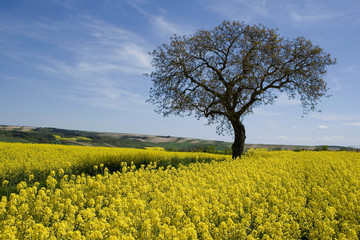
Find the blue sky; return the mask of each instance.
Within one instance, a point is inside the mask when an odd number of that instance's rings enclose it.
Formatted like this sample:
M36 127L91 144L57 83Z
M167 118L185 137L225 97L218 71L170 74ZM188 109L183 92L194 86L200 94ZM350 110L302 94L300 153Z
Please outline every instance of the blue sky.
M164 117L152 111L155 107L144 101L148 98L151 80L142 74L151 72L151 57L147 54L163 43L167 43L173 34L186 35L201 29L212 29L224 20L239 20L251 24L259 23L278 30L282 36L290 39L303 36L321 47L337 59L337 64L329 67L325 78L332 96L322 100L318 107L322 112L311 112L303 117L299 99L289 101L283 94L274 105L261 107L255 110L254 114L245 117L244 122L247 132L247 143L289 144L300 145L327 145L360 146L360 14L360 1L356 0L272 0L184 0L180 1L158 0L12 0L1 0L0 7L0 124L49 127L85 130L163 135L232 141L232 135L217 136L214 124L207 127L205 119L199 121L194 117Z

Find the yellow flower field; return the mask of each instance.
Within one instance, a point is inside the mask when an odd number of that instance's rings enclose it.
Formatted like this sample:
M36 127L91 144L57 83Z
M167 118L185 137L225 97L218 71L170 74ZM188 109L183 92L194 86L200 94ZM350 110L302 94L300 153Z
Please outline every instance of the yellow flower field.
M159 151L163 148L149 148L145 149L123 148L95 147L73 146L46 144L36 144L8 143L0 142L0 183L5 180L15 185L21 181L28 179L32 175L34 175L35 181L44 180L52 170L63 169L66 174L79 174L86 172L96 173L101 171L94 171L94 165L103 164L111 170L121 169L122 162L131 163L139 167L142 164L146 165L152 162L156 162L158 166L178 165L180 163L186 164L200 160L205 161L230 159L230 156L204 153L187 153Z
M8 197L3 196L0 203L0 239L360 239L360 154L352 152L255 152L249 153L241 159L234 160L214 161L210 163L195 163L188 166L157 168L151 165L137 169L133 166L124 164L119 172L110 173L105 169L102 174L91 176L83 174L70 175L63 171L51 171L46 181L46 187L40 187L34 180L18 183L18 194L13 193ZM69 160L60 160L60 152L58 156L59 165L51 165L57 168ZM91 158L91 148L84 147L84 153L88 149ZM160 158L164 151L156 151ZM104 167L98 162L98 169ZM70 149L65 153L70 155Z

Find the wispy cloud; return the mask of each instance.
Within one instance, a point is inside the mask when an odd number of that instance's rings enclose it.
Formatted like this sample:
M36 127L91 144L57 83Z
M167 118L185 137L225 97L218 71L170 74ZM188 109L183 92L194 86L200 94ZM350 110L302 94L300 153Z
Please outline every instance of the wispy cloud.
M352 73L359 71L360 67L359 65L353 64L354 65L350 65L346 67L345 68L345 72Z
M294 141L302 144L311 145L331 144L338 145L342 145L345 143L343 142L348 142L357 143L358 139L347 138L343 136L339 135L329 135L331 136L313 137L290 137L282 136L278 137L278 139L287 140L291 142L295 142Z
M277 139L282 140L287 140L290 138L286 136L278 136Z
M339 14L331 13L324 13L314 12L310 13L306 11L299 11L291 10L290 13L291 19L296 22L310 23L311 22L321 21L331 19L335 19L333 18L339 17Z
M21 35L46 44L51 44L55 52L50 55L46 52L36 51L27 52L15 51L15 57L32 65L38 72L48 76L49 81L44 80L47 84L52 85L50 79L57 79L63 83L64 92L62 97L70 98L78 101L97 106L131 110L146 109L145 97L141 95L141 89L136 89L143 86L139 79L142 74L151 70L150 57L147 53L150 48L148 43L140 36L134 33L88 16L81 16L64 22L44 22L33 24L31 32L26 30L27 26L26 22L12 30L14 34Z
M260 116L270 116L268 117L273 116L271 117L280 116L284 116L285 114L286 113L271 111L269 111L261 109L254 109L254 114Z
M345 137L340 135L335 135L331 136L319 137L315 138L315 139L320 142L327 143L340 143L345 140Z
M80 22L89 34L90 38L88 42L83 46L79 45L77 49L71 49L76 51L75 53L85 62L84 66L89 68L83 70L104 71L127 71L127 73L140 74L150 69L151 67L150 63L151 59L147 53L149 48L144 48L149 45L142 37L129 31L109 24L105 22L87 17L85 22Z
M195 29L192 28L192 26L188 26L172 22L165 17L164 15L160 14L154 14L152 13L144 7L142 6L147 4L147 2L145 1L130 1L129 4L133 7L141 14L145 16L149 19L149 23L150 23L153 30L153 31L162 36L167 38L175 34L180 35L184 35L192 33Z
M307 142L314 141L314 139L309 137L295 137L292 139L296 141Z
M347 126L351 126L360 127L360 122L354 122L352 123L346 123L343 125Z
M345 14L338 10L339 9L330 8L326 5L317 3L319 2L309 0L302 0L304 1L288 3L287 8L289 15L292 21L296 23L306 24L310 24L316 22L325 21L338 18Z
M301 105L301 102L299 98L293 98L295 99L290 98L289 100L289 98L286 94L282 93L280 93L277 98L276 100L276 104L279 105L284 106Z
M319 125L318 128L323 129L328 129L328 126L324 125Z
M342 90L341 80L340 82L339 79L336 75L332 74L331 74L327 77L329 81L330 91L331 92L337 92Z
M251 1L243 0L226 0L221 2L221 5L218 1L212 0L203 1L204 6L213 11L232 19L237 20L241 17L240 19L248 22L252 22L256 18L259 16L264 17L269 17L269 8L271 7L267 0L255 0Z
M359 115L354 115L336 114L327 114L316 113L309 115L313 118L314 118L327 121L349 121L359 119Z
M325 4L321 4L317 1L307 0L295 1L277 0L279 1L257 0L225 0L220 2L213 0L202 0L202 4L210 10L233 20L243 20L249 23L255 23L262 22L266 19L277 23L276 25L282 25L285 21L288 26L291 22L297 24L309 24L338 19L339 17L346 16L346 7L342 7L345 9L332 8Z
M189 34L190 31L185 30L184 28L176 24L166 20L163 16L158 16L152 15L151 17L150 15L151 22L153 26L155 31L160 32L163 36L168 37L174 34L182 35Z

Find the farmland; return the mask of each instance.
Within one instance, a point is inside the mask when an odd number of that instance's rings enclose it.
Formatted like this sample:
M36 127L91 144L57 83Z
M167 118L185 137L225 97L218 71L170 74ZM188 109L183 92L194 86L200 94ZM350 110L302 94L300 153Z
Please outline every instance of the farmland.
M229 156L201 153L173 153L151 148L147 150L34 144L0 143L2 194L0 205L0 239L360 239L360 154L355 152L321 152L261 151L251 150L240 159L232 160Z
M35 181L43 182L52 171L62 169L65 174L78 174L85 173L93 175L100 171L93 168L96 165L103 164L111 171L121 170L124 163L138 168L142 165L148 165L151 163L156 163L158 167L177 166L180 164L185 165L193 162L200 161L225 160L231 157L227 155L219 155L197 152L189 153L158 151L164 148L149 147L145 149L125 148L93 147L73 146L46 144L0 143L0 181L9 181L9 185L15 186L20 182L26 180L32 175Z
M114 147L131 148L162 147L170 151L203 151L214 150L218 152L227 153L231 152L231 142L209 140L169 136L147 135L139 134L104 132L85 131L51 128L4 125L0 125L0 142L38 143L45 143L66 145ZM245 144L245 149L254 148L266 148L270 150L315 150L322 149L323 146L309 146L262 144ZM336 146L327 146L329 150L338 150L357 151L360 150L352 147Z
M201 139L186 138L170 136L146 135L123 133L99 132L72 130L62 129L18 126L0 125L0 142L38 143L46 143L68 145L116 147L144 148L145 147L162 147L172 151L203 151L210 146L214 147L218 150L223 151L229 149L232 144L228 142L207 140Z

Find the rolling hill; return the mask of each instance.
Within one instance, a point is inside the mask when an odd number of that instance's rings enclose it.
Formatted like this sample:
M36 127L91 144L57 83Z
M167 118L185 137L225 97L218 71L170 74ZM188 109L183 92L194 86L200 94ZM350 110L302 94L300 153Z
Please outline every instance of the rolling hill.
M157 147L162 147L169 151L200 151L226 153L231 153L231 143L222 141L186 138L171 136L165 136L147 135L124 133L102 132L86 131L52 128L6 125L0 125L0 141L7 142L40 143L60 144L69 145L97 146L114 147L127 147L134 148ZM285 145L257 144L246 144L245 148L265 148L269 150L314 150L325 149L324 146L307 146ZM354 149L338 146L325 146L329 150L354 150Z

